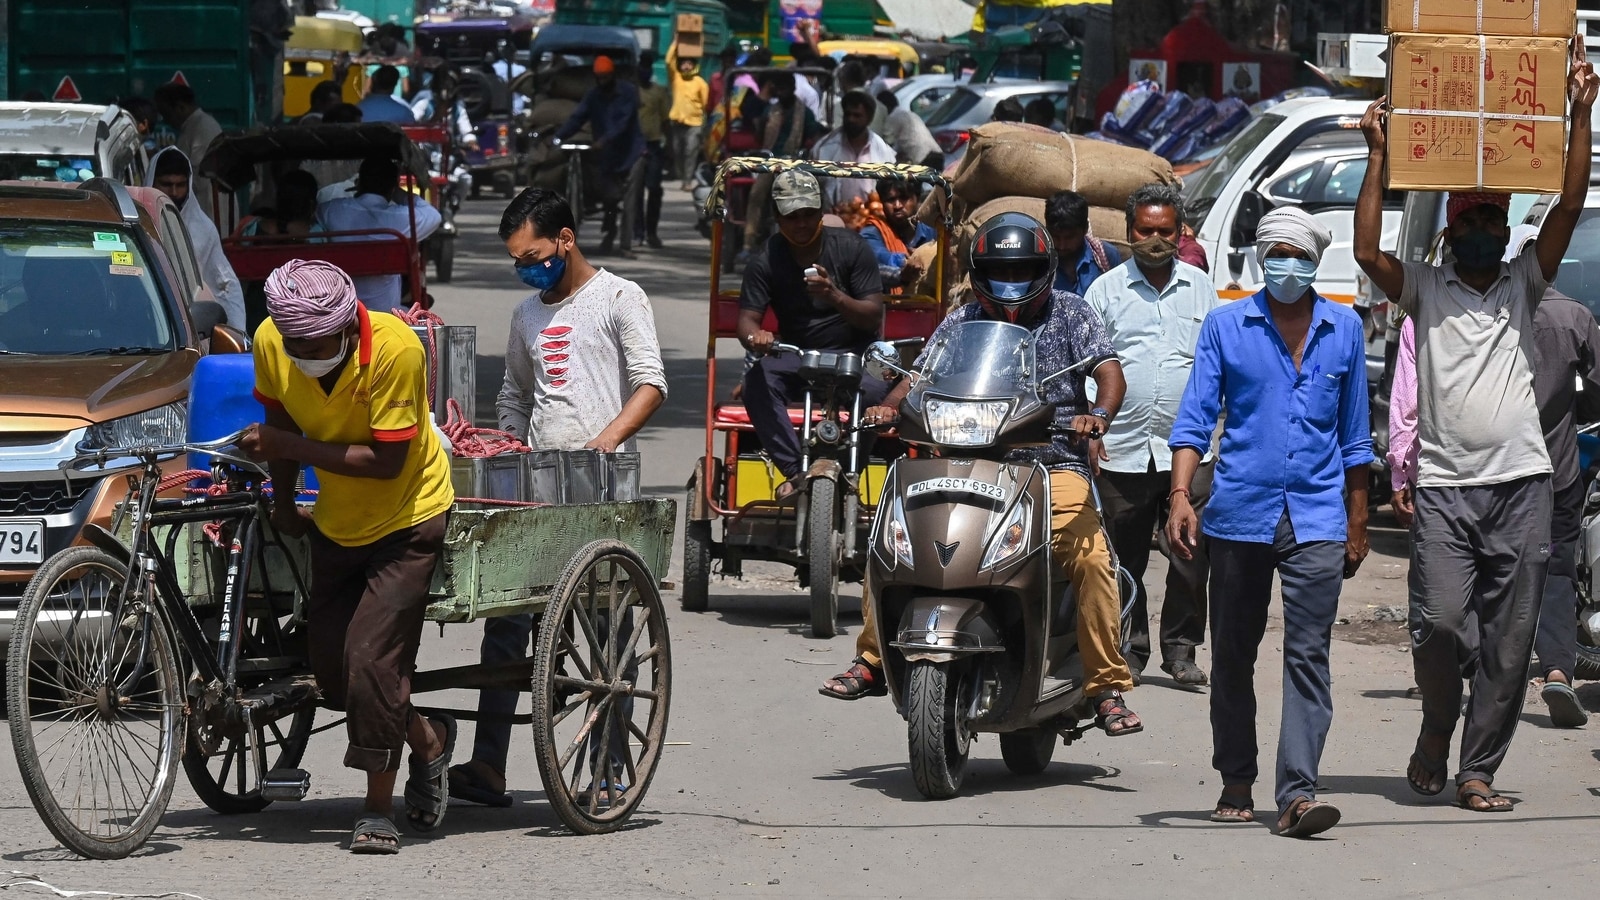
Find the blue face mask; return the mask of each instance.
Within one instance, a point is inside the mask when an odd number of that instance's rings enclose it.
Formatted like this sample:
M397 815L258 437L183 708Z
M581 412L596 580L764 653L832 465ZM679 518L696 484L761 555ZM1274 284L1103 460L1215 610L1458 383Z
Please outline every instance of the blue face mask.
M514 267L519 279L528 286L540 291L547 291L556 287L564 277L566 261L556 256L551 256L541 262L526 266L518 265Z
M995 298L1001 300L1008 300L1021 299L1027 294L1033 283L1029 281L1023 282L1007 282L991 279L989 283L991 291Z
M1312 284L1317 270L1317 264L1311 260L1290 258L1269 258L1263 261L1264 276L1268 293L1275 300L1282 303L1292 303L1301 299Z

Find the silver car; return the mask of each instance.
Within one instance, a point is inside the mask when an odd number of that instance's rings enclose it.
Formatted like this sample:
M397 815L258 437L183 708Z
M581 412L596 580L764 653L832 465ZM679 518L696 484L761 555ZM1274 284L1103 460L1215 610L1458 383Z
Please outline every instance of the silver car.
M0 102L0 180L83 182L103 176L131 186L142 184L148 159L132 115L116 106L38 102Z
M945 155L947 165L955 164L963 157L970 141L971 129L991 121L996 106L1005 99L1014 98L1025 108L1032 101L1042 98L1048 100L1055 109L1055 128L1065 130L1063 123L1071 122L1077 83L1069 81L1004 80L995 82L962 85L955 89L927 119L926 123Z

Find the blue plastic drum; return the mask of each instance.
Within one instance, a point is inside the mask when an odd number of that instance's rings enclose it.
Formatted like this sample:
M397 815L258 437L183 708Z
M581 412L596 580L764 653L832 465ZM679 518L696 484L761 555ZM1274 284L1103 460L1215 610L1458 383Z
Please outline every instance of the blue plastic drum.
M191 384L187 425L189 439L197 443L219 439L265 419L265 410L253 394L255 382L252 354L247 353L209 355L201 358L196 365ZM189 466L196 469L209 469L211 464L209 457L191 454ZM308 467L303 470L304 487L315 491L317 484L314 471ZM302 494L299 499L308 501L314 499L314 495Z

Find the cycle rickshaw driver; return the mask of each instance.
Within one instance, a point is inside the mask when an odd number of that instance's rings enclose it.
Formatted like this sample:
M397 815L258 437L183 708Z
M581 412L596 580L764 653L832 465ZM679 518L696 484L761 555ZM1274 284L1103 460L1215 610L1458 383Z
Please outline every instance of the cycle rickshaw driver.
M273 271L265 285L269 317L255 335L256 396L266 408L266 423L250 426L238 446L250 455L269 462L274 485L295 485L300 463L316 467L320 491L313 514L298 508L292 489L275 492L272 525L285 534L311 536L312 576L306 611L310 658L319 688L328 705L346 711L349 742L344 765L367 772L366 809L352 831L349 849L354 853L391 854L400 850L392 815L393 792L403 748L411 746L410 775L405 791L410 826L423 832L438 827L447 805L446 773L455 741L455 723L448 715L431 722L410 706L410 687L432 576L443 552L446 518L454 499L448 456L430 423L427 362L419 338L395 316L365 310L348 275L329 262L294 260Z
M779 229L748 263L742 283L738 329L740 343L749 351L764 355L779 338L762 327L764 314L771 308L784 341L806 350L834 350L863 353L881 332L884 309L881 277L874 254L867 242L847 229L823 227L822 192L816 177L807 172L791 169L775 175L771 195ZM775 492L779 502L791 497L801 476L801 445L787 408L804 397L805 385L798 375L799 357L763 357L752 364L745 375L742 399L757 437L786 481ZM890 386L879 379L862 380L863 408L880 403Z

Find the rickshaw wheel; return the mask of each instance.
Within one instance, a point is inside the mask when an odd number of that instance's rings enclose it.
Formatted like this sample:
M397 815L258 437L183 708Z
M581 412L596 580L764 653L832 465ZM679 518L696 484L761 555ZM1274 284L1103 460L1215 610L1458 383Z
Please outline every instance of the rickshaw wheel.
M442 236L435 261L435 280L441 283L449 283L452 277L455 248L455 238Z
M8 648L6 708L17 765L31 801L52 834L74 852L92 859L122 859L144 845L168 806L183 737L184 696L177 650L157 597L134 594L127 606L122 603L128 574L125 563L96 548L75 546L48 558L29 582L14 620Z
M683 568L683 585L681 599L681 608L689 612L702 612L707 610L709 605L709 585L711 562L711 523L707 521L688 521L685 526Z
M664 745L670 692L670 654L665 613L656 580L640 556L630 547L616 540L599 540L582 548L565 568L541 617L534 661L532 713L537 761L547 797L560 820L581 835L607 833L621 828L645 796Z
M837 483L828 478L818 477L810 480L807 525L806 557L813 637L823 639L833 638L837 633L839 563L837 522L838 518Z

